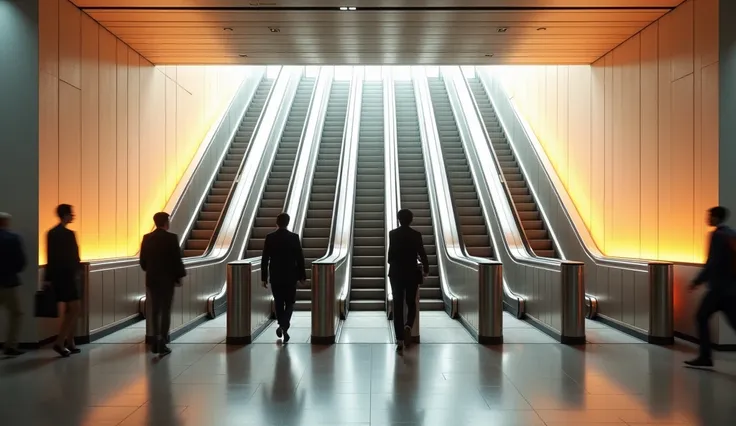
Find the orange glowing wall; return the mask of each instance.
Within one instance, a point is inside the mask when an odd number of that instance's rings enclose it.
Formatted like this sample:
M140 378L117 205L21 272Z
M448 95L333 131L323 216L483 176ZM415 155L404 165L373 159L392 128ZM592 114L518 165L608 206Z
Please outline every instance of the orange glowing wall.
M553 66L505 67L500 71L505 85L514 102L531 125L600 249L607 255L700 263L704 259L707 228L704 223L706 209L718 203L718 88L719 68L718 45L718 0L689 0L590 66Z
M59 202L76 206L77 220L71 227L77 232L83 259L99 259L134 255L137 251L141 236L152 228L152 214L163 208L213 121L222 112L242 80L244 71L242 67L211 67L175 66L156 67L66 0L41 0L39 13L40 29L40 200L39 213L40 235L40 263L45 259L45 231L56 223L54 208Z

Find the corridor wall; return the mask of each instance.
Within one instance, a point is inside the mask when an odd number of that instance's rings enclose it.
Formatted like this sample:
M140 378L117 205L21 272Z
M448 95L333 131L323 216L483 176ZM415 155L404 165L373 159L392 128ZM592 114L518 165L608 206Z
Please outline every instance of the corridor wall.
M245 67L155 66L66 0L39 0L39 98L40 106L39 169L39 263L45 262L45 232L56 223L54 208L59 202L76 206L77 220L71 227L77 232L82 256L85 260L110 258L133 255L137 252L141 236L152 229L152 215L163 208L210 126L227 105L245 76Z
M601 251L610 256L700 263L704 260L706 239L705 210L718 204L718 88L719 80L718 31L718 0L689 0L589 66L542 66L500 67L495 70L516 106L535 132Z

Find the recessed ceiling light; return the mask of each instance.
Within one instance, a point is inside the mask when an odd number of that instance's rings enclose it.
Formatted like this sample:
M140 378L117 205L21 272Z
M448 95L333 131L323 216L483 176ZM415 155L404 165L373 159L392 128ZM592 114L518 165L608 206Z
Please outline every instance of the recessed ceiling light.
M340 7L339 10L344 11L354 11L358 8L354 7L350 7L342 6L344 7Z
M356 7L349 7L348 9L351 11L355 11L356 9Z
M249 56L245 54L239 54L239 57L243 58L247 58Z
M224 26L223 31L228 31L232 32L233 30L233 28L231 27L225 27Z
M545 31L548 29L545 27L541 27L537 28L537 31Z
M502 28L498 28L497 31L499 33L503 33L507 32L508 29L505 27L500 27Z
M494 54L485 54L485 57L489 57L489 58L494 56Z
M347 11L348 9L348 7L340 7L339 9L342 11Z
M279 33L281 29L273 27L269 27L269 31L273 33Z

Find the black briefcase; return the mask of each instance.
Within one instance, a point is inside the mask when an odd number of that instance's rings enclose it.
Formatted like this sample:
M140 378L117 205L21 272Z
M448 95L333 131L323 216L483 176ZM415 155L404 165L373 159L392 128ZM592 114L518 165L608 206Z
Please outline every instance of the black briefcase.
M43 318L59 318L58 305L52 286L48 286L37 291L35 295L35 316Z

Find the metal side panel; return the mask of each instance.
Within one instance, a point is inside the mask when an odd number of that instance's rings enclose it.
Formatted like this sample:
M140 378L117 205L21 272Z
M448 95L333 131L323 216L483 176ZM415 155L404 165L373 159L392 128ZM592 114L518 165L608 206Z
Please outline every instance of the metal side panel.
M579 260L585 263L584 277L589 301L597 302L598 314L604 319L610 319L615 326L636 336L649 335L651 327L648 321L642 321L643 309L642 304L649 306L649 291L630 291L631 295L623 298L621 285L612 286L607 284L612 279L619 283L622 271L626 271L627 287L651 282L649 271L651 265L659 264L643 260L610 258L603 255L598 248L573 203L527 122L519 114L500 83L489 70L478 70L477 75L508 138L524 174L528 176L531 189L560 247L566 258ZM634 294L644 296L645 300L630 296Z
M514 311L525 309L524 313L542 330L563 342L580 343L585 341L583 309L584 297L582 278L575 274L584 267L579 263L536 257L527 250L505 190L500 166L491 149L459 67L443 67L442 72L476 187L498 259L503 263L504 279L507 290L505 303Z

